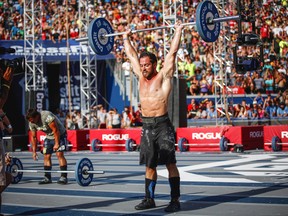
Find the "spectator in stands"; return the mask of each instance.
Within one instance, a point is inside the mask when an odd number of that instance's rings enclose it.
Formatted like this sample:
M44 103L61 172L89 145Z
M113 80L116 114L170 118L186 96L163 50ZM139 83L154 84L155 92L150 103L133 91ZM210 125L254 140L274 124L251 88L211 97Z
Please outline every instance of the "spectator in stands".
M250 93L254 92L255 86L254 87L253 78L252 80L251 76L248 76L244 77L244 79L242 83L242 86L241 86L244 90L246 94L252 94Z
M253 75L252 80L253 78L254 85L255 87L253 93L257 93L259 91L262 93L264 93L264 80L262 76L261 78L259 72L255 72Z
M193 109L193 107L199 108L198 107L196 100L193 98L192 97L190 104L188 104L187 109L188 113L189 112Z
M111 109L113 110L112 117L112 128L121 128L121 115L119 114L117 109L115 108Z
M248 113L245 107L241 105L240 108L240 110L237 116L237 118L243 118L241 119L246 118L248 117Z
M240 112L241 106L240 104L236 104L234 107L233 117L237 118Z
M196 103L195 103L190 105L192 106L188 108L187 113L187 119L191 119L196 117L199 118L200 118L201 114L201 112L199 116L199 113L197 117L198 105L197 107Z
M188 71L188 76L191 77L195 76L195 72L196 66L194 62L192 62L192 60L190 56L188 54L185 59L186 59L187 63L186 61L185 67L184 69Z
M249 110L247 111L248 117L248 119L253 119L251 120L256 119L258 118L258 105L256 101L253 101L253 105L251 105Z
M257 101L255 102L259 105L264 103L264 99L260 91L258 91L256 96L253 101Z
M285 104L285 102L280 102L279 107L277 109L277 117L287 117L288 115L288 108Z
M141 104L139 103L137 107L139 108L133 113L132 121L132 125L131 126L135 127L139 127L143 125L141 115L142 115Z
M284 71L285 73L281 73L286 69L278 69L277 72L276 70L274 75L275 81L275 93L278 93L279 91L284 92L286 89L286 85L287 81L285 75L286 74L286 71ZM280 70L281 72L278 71Z
M104 129L106 128L106 122L107 114L106 109L103 109L105 108L101 105L99 105L99 110L97 114L97 118L99 121L99 127L97 128Z
M112 107L106 115L106 127L107 129L111 129L112 127L112 122L114 110L113 111Z
M190 83L189 93L194 96L198 95L199 93L199 81L197 80L195 75L193 75L191 80Z
M263 119L265 116L265 110L261 108L263 107L259 106L258 107L258 119Z
M97 117L97 107L93 107L90 114L90 126L93 130L93 128L98 128L99 126L99 121Z
M273 88L274 90L274 79L272 75L268 75L264 82L265 84L265 86L266 94L270 94L274 93Z
M74 123L73 118L71 114L69 113L66 114L65 126L67 130L72 130L76 129L75 122Z
M244 108L246 111L249 110L249 106L248 106L246 101L244 98L241 102L241 106L244 107Z
M273 100L267 100L266 98L263 108L265 112L265 114L264 114L266 118L271 118L276 117L276 106L275 108Z
M200 95L208 95L209 91L209 85L206 79L206 76L204 75L203 74L202 78L199 83L200 87Z
M207 119L213 119L218 117L218 114L216 109L215 108L213 104L212 107L211 105L207 113Z
M129 128L131 124L133 114L131 113L130 108L129 106L125 106L124 109L124 111L122 113L122 128Z

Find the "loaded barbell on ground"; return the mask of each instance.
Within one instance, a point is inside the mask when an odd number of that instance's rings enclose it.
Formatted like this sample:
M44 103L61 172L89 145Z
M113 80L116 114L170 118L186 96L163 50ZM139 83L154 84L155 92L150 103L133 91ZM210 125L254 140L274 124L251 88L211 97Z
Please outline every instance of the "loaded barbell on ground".
M186 152L189 148L189 146L219 146L220 150L223 151L228 151L229 146L235 146L235 143L230 143L228 139L227 138L223 136L221 138L219 143L189 143L187 139L185 138L180 138L178 141L178 148L180 152Z
M277 136L273 136L271 142L272 143L263 143L266 144L270 144L272 149L274 152L281 151L282 151L282 146L284 145L288 145L288 143L282 142L281 143L281 139Z
M72 146L74 145L70 144L66 144L68 145L64 145L60 146L58 150L62 151L67 150L65 151L70 151ZM29 144L27 145L29 149L30 150L32 151L32 144ZM43 144L37 144L37 149L39 149L39 147L43 147Z
M131 151L135 151L136 150L136 146L138 146L135 141L135 140L128 138L125 142L125 144L102 144L100 140L98 139L93 139L90 145L89 143L87 146L91 146L92 150L96 152L97 151L101 151L102 147L115 147L119 146L120 147L125 146L126 151L131 152Z
M93 169L93 165L90 159L86 158L82 158L78 160L75 166L74 170L27 170L23 169L23 167L22 163L19 158L13 157L11 160L10 164L6 167L6 171L12 174L12 184L16 184L21 181L22 177L23 177L23 173L47 173L45 172L54 173L74 173L75 175L76 182L81 186L87 186L92 182L93 178L93 174L103 174L106 172L102 171L97 171Z
M217 9L215 5L210 1L204 1L199 3L196 10L196 22L182 23L182 26L196 26L199 34L204 41L209 42L215 42L218 38L220 34L220 22L224 22L232 20L240 20L242 16L238 15L232 16L220 17ZM83 42L88 40L91 47L94 52L99 55L105 55L109 54L112 50L114 46L114 36L118 36L126 34L124 32L118 32L114 33L113 29L110 23L106 19L101 17L102 18L96 18L89 23L88 33L88 37L84 38L77 39L77 41ZM167 26L162 26L137 30L133 30L130 32L135 33L149 31L166 29L167 28L172 28L176 25L169 25Z

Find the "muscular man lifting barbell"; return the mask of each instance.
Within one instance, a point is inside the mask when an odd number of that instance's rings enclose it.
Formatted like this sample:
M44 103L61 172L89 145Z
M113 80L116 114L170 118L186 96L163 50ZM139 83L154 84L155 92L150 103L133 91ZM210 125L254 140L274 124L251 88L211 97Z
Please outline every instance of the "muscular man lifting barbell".
M142 210L156 207L154 200L154 193L157 180L157 165L166 165L169 175L169 181L171 189L171 202L165 209L166 212L175 212L180 210L180 204L179 200L180 196L180 181L179 172L176 165L175 146L175 130L168 116L168 100L172 87L172 82L175 66L175 60L181 39L183 26L180 21L175 24L175 34L170 46L170 50L166 56L164 63L164 66L158 73L156 69L157 65L157 58L153 53L147 52L140 53L140 57L138 60L138 55L135 49L130 42L129 37L131 30L125 33L123 37L124 42L125 52L132 64L133 72L139 77L139 91L142 114L142 119L143 125L141 137L140 152L140 164L146 164L145 187L145 197L140 204L135 206L135 210Z
M48 170L45 172L44 179L39 182L39 184L47 184L52 183L51 176L51 172L49 172L52 167L51 157L53 152L55 152L58 159L61 171L67 170L67 162L64 156L64 150L67 148L61 148L67 145L66 133L66 129L58 118L54 114L49 111L43 111L39 112L35 109L29 109L26 114L26 118L29 122L29 127L32 134L32 138L31 142L33 151L33 159L36 160L39 158L36 152L37 148L37 142L36 131L43 131L47 135L44 141L43 156L44 154L44 170ZM67 184L68 180L67 179L67 173L61 173L60 179L56 182L59 184Z

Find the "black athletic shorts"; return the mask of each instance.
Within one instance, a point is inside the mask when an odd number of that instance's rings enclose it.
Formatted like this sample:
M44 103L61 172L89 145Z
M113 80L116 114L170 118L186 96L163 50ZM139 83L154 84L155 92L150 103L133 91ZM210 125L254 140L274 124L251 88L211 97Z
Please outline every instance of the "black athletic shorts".
M53 148L55 144L55 140L53 139L47 139L47 137L44 141L43 150L43 154L52 154L54 152L53 149ZM60 136L60 141L59 145L60 147L64 145L65 145L65 148L63 150L59 150L59 152L64 151L66 150L67 146L67 137L66 133L61 135Z
M142 117L143 125L141 133L140 154L140 164L146 164L146 167L153 168L157 167L157 165L164 165L174 163L176 163L175 150L175 131L173 126L167 114L159 117Z

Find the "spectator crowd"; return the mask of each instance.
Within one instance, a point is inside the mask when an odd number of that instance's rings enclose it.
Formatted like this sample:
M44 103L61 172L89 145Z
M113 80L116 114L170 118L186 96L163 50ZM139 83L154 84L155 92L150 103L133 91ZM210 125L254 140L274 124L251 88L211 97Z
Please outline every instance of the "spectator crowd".
M225 63L224 71L227 75L227 85L243 89L246 94L255 94L256 99L259 94L278 95L271 100L254 103L249 106L243 104L229 105L234 117L244 117L255 116L257 111L257 118L268 116L287 116L288 101L286 97L287 93L288 63L288 18L287 1L273 0L265 0L261 1L254 1L255 27L255 33L258 34L263 43L263 49L264 61L258 70L248 72L240 75L233 66L233 53L232 49L235 45L238 33L238 26L236 21L231 21L220 23L223 27L218 40L224 43L223 36L228 36L232 39L226 45L226 55L222 56ZM178 74L187 80L187 94L194 96L203 96L222 93L215 86L214 79L218 78L221 67L219 61L214 58L213 44L204 42L197 32L196 26L189 26L184 29L183 39L178 52ZM170 15L168 6L163 9L161 0L129 0L90 0L88 4L88 13L91 19L99 17L105 17L117 32L121 32L128 28L135 29L150 28L163 25L163 13ZM51 40L55 43L68 38L75 39L84 35L79 35L81 26L79 14L79 9L82 10L78 0L43 0L41 12L42 18L41 22L35 25L34 33L36 39ZM0 1L0 40L20 40L24 38L24 24L30 32L31 23L24 23L24 0L19 0ZM146 50L155 53L158 58L158 69L163 64L164 54L164 36L169 37L163 30L136 33L131 36L133 44L138 51ZM189 104L187 114L189 118L213 118L224 114L216 110L212 102L205 102ZM196 10L199 0L183 0L183 7L177 8L177 15L183 17L183 22L195 22ZM126 69L130 65L125 55L122 37L116 35L113 52L117 62L124 65ZM114 127L111 122L115 121L120 127L124 127L129 123L125 121L126 115L118 114L116 110L109 110L106 115L105 127ZM236 0L229 0L224 7L225 13L219 15L230 16L237 15ZM252 56L260 50L256 47L243 47L238 47L238 52L244 53L247 57ZM91 111L91 119L97 119L92 125L103 127L104 121L97 111L97 115ZM242 33L252 33L253 24L245 21L242 25ZM247 1L242 0L241 4L248 4L253 1ZM77 120L77 114L72 115ZM118 121L115 115L120 115ZM107 116L114 113L112 118ZM121 125L119 122L121 117Z
M288 118L288 96L287 91L282 92L284 93L279 92L277 96L273 97L269 94L264 98L259 90L249 105L244 98L240 103L233 104L228 104L228 110L227 114L221 107L215 107L213 101L206 99L201 101L197 101L193 97L187 107L187 119L211 119L220 118L228 115L232 118L241 119L249 119L254 120L261 119L284 118Z
M87 127L97 129L104 129L121 128L140 127L142 126L141 111L141 106L139 103L136 111L132 107L126 106L120 114L116 108L111 108L107 113L107 111L102 104L96 105L98 106L91 107L91 111L85 115L82 115L81 112L76 110L71 113L64 114L61 110L56 110L56 114L66 128L67 129L72 130L83 129Z

